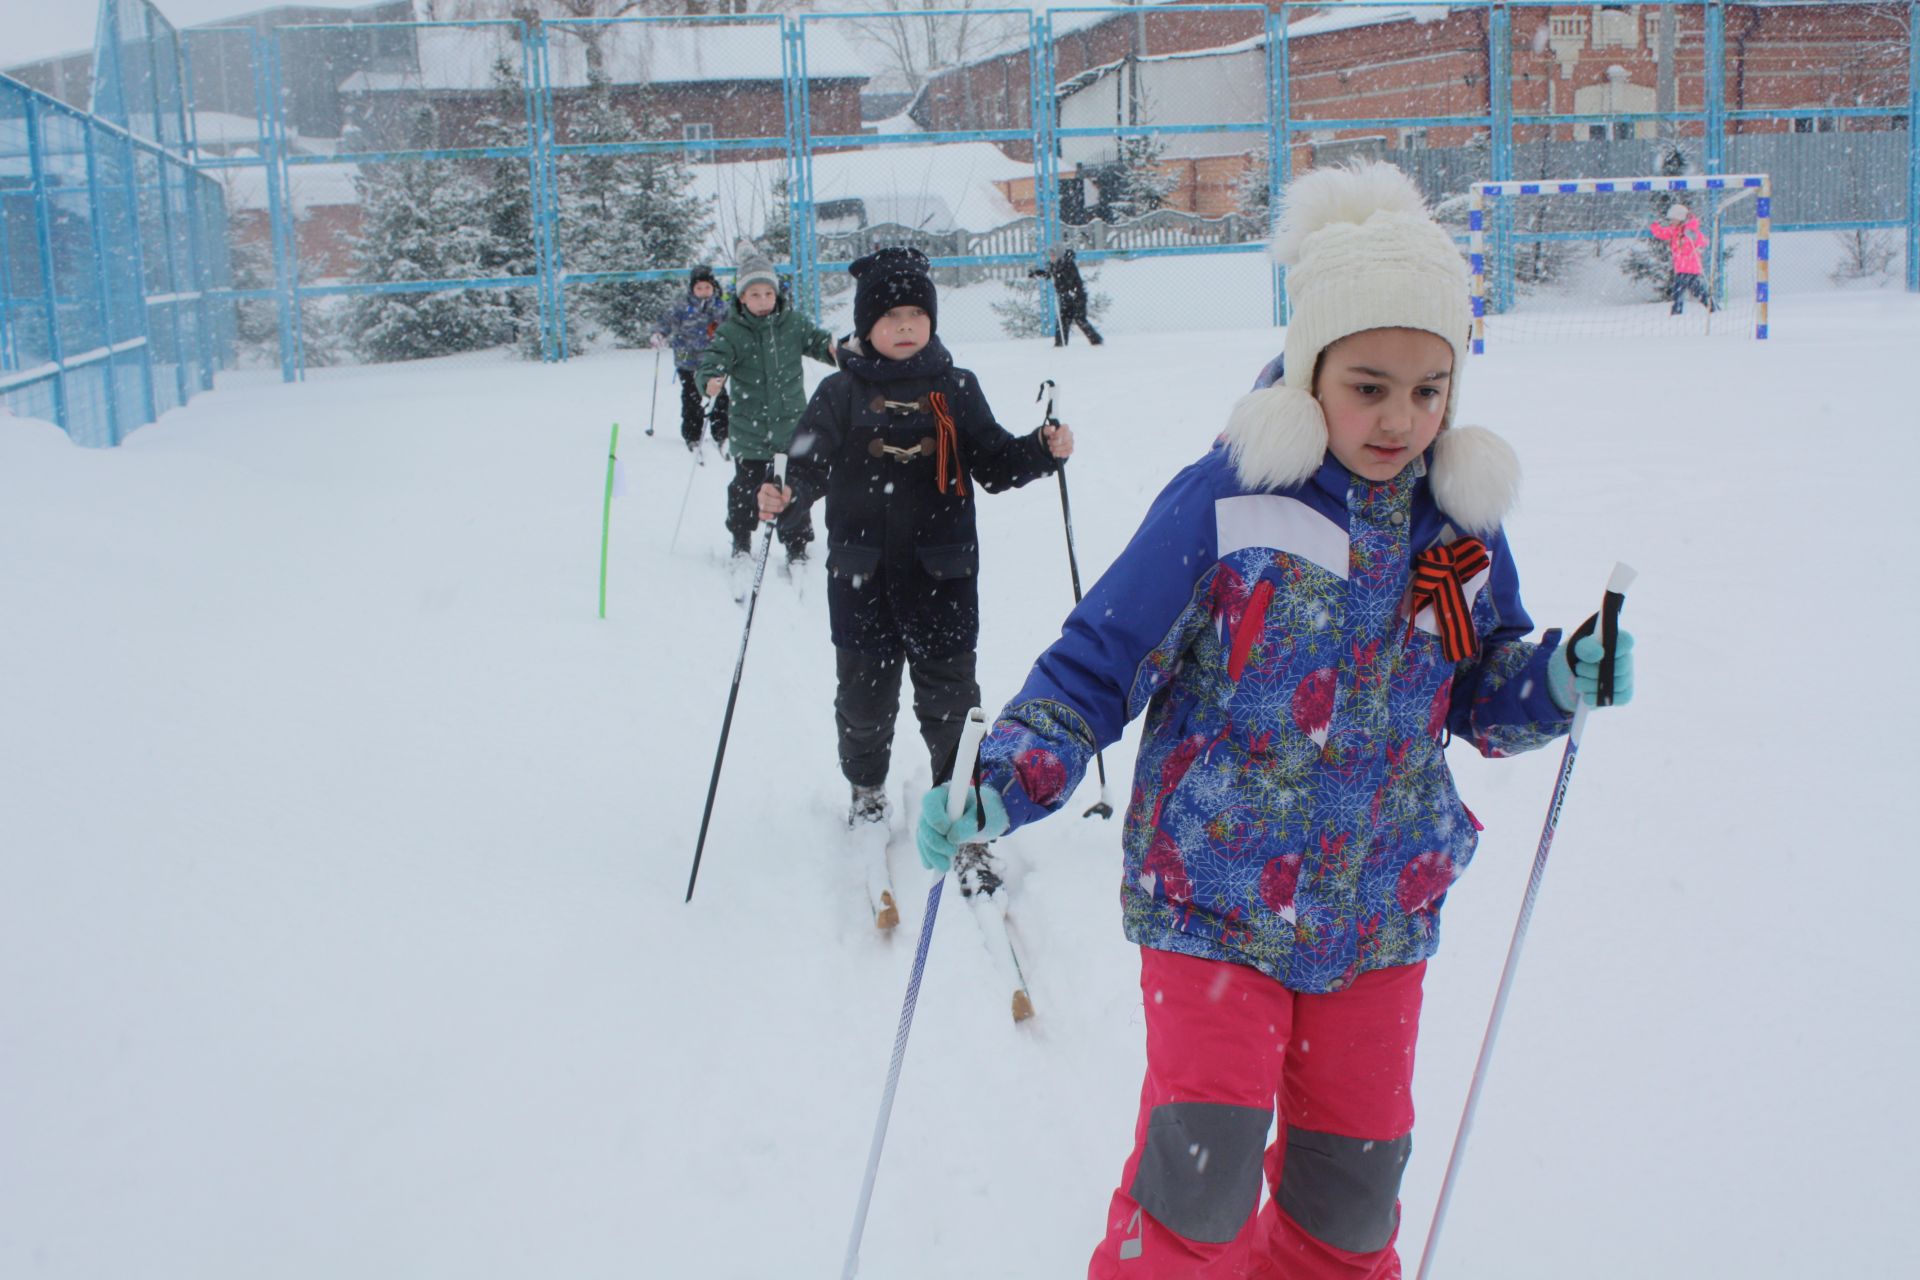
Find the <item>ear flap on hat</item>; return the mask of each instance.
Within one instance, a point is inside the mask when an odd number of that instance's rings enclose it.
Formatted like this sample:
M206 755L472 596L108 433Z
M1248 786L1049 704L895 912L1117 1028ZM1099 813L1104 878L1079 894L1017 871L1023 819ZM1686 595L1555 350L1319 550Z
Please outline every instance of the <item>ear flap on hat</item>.
M1517 501L1520 469L1516 453L1504 439L1486 428L1459 425L1441 431L1433 445L1433 464L1429 474L1435 501L1443 512L1464 531L1479 536L1490 535L1502 523Z
M1244 395L1232 409L1223 436L1240 479L1250 488L1286 487L1306 481L1321 467L1328 447L1328 432L1322 408L1312 395L1297 389L1276 385Z

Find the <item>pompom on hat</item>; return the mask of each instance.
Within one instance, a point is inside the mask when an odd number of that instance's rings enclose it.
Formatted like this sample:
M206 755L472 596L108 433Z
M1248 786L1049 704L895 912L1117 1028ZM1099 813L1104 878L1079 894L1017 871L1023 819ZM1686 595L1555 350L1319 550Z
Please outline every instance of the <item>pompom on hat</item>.
M1321 466L1329 447L1325 418L1311 391L1324 350L1346 336L1370 330L1400 328L1432 333L1448 343L1453 352L1444 429L1436 442L1432 481L1441 508L1469 532L1489 532L1502 521L1517 488L1518 464L1504 440L1479 428L1454 428L1451 422L1467 360L1472 320L1469 271L1462 253L1431 215L1416 185L1390 164L1378 163L1316 169L1293 181L1286 190L1270 248L1273 259L1288 268L1287 289L1292 308L1284 345L1284 384L1252 392L1235 405L1225 435L1239 474L1252 487L1285 487L1307 481Z

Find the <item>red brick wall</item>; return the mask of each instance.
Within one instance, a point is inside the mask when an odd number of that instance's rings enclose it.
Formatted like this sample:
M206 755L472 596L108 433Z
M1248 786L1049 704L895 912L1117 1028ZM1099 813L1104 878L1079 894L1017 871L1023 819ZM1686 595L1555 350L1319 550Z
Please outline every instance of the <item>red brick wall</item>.
M1486 113L1488 89L1487 13L1477 9L1454 11L1441 21L1387 23L1293 38L1289 43L1291 108L1296 121ZM1726 106L1731 110L1901 105L1907 95L1906 5L1892 0L1805 10L1727 6L1725 25ZM1586 47L1565 77L1552 50L1534 51L1534 30L1555 15L1592 15L1592 5L1569 5L1550 9L1515 9L1513 15L1512 94L1518 114L1571 114L1576 90L1606 82L1609 67L1622 66L1636 85L1654 87L1658 72L1649 40L1657 33L1656 10L1641 8L1641 38L1636 47ZM1019 126L1025 122L1028 69L1025 49L937 76L914 110L923 127L941 130ZM1250 15L1211 13L1172 15L1158 7L1146 21L1147 53L1158 54L1218 47L1255 34ZM1059 80L1120 60L1133 50L1134 14L1122 15L1057 39L1054 59ZM1704 109L1704 16L1697 7L1678 9L1675 110ZM1459 147L1479 131L1468 126L1430 128L1428 146ZM1268 0L1268 7L1298 21L1320 7ZM1733 132L1785 130L1788 122L1734 122ZM1031 147L1015 144L1004 147L1016 159L1031 159ZM1847 128L1887 128L1885 121L1854 121ZM1335 138L1376 131L1335 129ZM1562 138L1575 136L1576 126L1555 129ZM1681 128L1697 136L1698 125Z

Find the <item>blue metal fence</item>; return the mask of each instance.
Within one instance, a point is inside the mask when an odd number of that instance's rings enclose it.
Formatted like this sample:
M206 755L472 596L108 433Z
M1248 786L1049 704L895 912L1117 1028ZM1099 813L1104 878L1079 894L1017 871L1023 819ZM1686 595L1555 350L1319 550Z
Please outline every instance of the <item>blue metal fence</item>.
M1909 290L1920 280L1920 0L1843 4L1780 0L1690 0L1673 6L1694 60L1662 110L1641 100L1569 109L1523 69L1572 24L1602 23L1603 11L1546 0L1401 0L1393 12L1480 22L1476 63L1444 106L1424 114L1363 116L1305 84L1328 69L1302 50L1347 17L1324 7L1300 17L1259 4L1148 5L1133 9L915 11L914 18L1000 22L1003 92L994 113L883 132L850 123L837 89L852 32L899 13L337 24L176 32L148 0L102 0L91 114L0 77L0 402L58 422L80 443L109 445L204 388L235 363L243 332L261 335L289 381L324 359L331 311L385 298L491 297L529 355L564 360L588 341L593 299L683 278L689 255L594 244L568 211L605 166L686 160L700 171L709 246L728 262L734 234L776 237L799 304L817 316L843 302L845 260L879 239L921 243L947 281L1022 280L1052 245L1073 243L1085 263L1259 252L1262 211L1209 220L1194 214L1095 215L1065 205L1063 177L1112 161L1129 140L1198 154L1196 140L1226 139L1258 165L1268 209L1297 166L1379 153L1410 169L1436 198L1475 182L1644 171L1644 138L1679 139L1697 173L1773 172L1777 232L1827 228L1898 236ZM463 262L453 274L372 272L353 254L351 228L326 241L328 215L411 166L488 183L499 202L524 201L528 252L499 263ZM1033 211L1001 226L937 234L922 224L844 229L846 200L830 178L853 158L960 145L989 144ZM1892 90L1863 101L1793 86L1748 101L1746 31L1785 18L1815 33L1832 20L1867 15L1889 34L1859 55ZM1180 82L1154 26L1207 18L1257 70L1239 104L1145 102L1141 78ZM674 120L674 93L694 90L680 66L715 59L737 93L764 95L764 111L721 135ZM1063 54L1093 26L1138 23L1138 43L1116 63L1062 74ZM602 137L590 128L594 91L659 125ZM1503 224L1497 208L1487 232L1496 260L1540 234ZM1260 313L1284 321L1284 276L1262 264ZM1087 85L1132 99L1111 119L1089 115ZM427 132L400 127L420 107L435 114ZM1848 173L1835 173L1836 139L1847 139ZM727 188L747 172L752 199Z
M106 447L212 384L216 371L232 364L233 344L214 292L227 283L223 206L219 185L193 163L177 35L145 0L103 0L94 71L93 112L87 113L0 76L0 401L14 412L58 422L77 443Z

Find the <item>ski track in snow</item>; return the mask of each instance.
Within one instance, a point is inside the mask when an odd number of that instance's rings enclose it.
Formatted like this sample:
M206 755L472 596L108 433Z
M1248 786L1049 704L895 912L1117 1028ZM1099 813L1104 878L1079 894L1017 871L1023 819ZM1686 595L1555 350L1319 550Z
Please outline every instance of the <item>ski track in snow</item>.
M668 548L690 469L666 386L655 438L643 436L651 356L632 351L547 367L486 359L315 373L300 387L240 374L107 453L74 449L50 426L0 418L0 1272L39 1277L759 1277L838 1274L928 884L903 837L892 857L902 925L878 938L842 847L823 571L803 593L767 574L697 897L681 902L742 618L721 570L724 466L696 471L684 533ZM1913 1109L1898 1104L1917 1051L1906 913L1916 891L1912 665L1890 654L1912 624L1915 528L1903 487L1920 457L1904 370L1920 346L1920 299L1813 296L1776 309L1775 339L1507 345L1467 368L1462 417L1506 434L1527 467L1522 509L1509 527L1535 624L1572 626L1594 608L1614 559L1642 571L1624 621L1639 637L1639 700L1591 721L1435 1274L1440 1277L1895 1276L1887 1225L1915 1193ZM1136 955L1118 933L1118 821L1083 820L1091 779L1057 818L1009 838L1015 922L1040 1018L1017 1030L958 895L941 912L863 1250L863 1278L1082 1275L1131 1135L1142 1059ZM1250 330L1115 338L1058 354L1042 342L956 344L1005 425L1030 429L1038 381L1053 376L1080 446L1070 471L1082 575L1101 572L1170 474L1203 451L1280 336ZM1560 753L1487 763L1454 749L1461 792L1488 827L1429 974L1401 1252L1415 1268ZM1014 692L1071 603L1056 485L984 498L982 682L992 711ZM607 424L619 417L630 489L614 506L608 620L593 616ZM1116 804L1125 801L1135 738L1107 751ZM909 711L896 738L896 776L924 760Z

